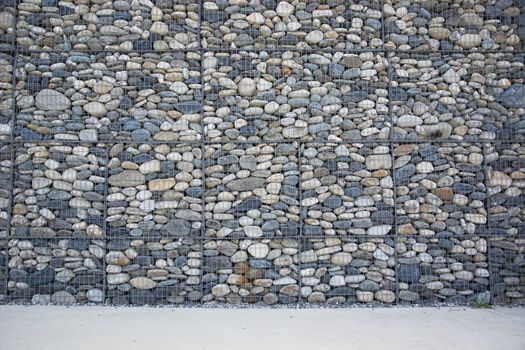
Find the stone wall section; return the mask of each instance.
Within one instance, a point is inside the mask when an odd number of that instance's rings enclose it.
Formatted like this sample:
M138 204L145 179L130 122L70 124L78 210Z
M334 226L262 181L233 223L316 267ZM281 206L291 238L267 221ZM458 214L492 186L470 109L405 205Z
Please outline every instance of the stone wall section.
M489 303L525 305L525 0L420 0L222 0L218 1L162 0L5 0L0 5L0 303L140 305L436 305Z

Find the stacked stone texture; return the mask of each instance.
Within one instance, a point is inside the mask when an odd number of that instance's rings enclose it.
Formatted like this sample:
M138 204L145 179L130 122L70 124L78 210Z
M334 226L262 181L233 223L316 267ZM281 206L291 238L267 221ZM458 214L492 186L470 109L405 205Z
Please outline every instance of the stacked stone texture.
M383 0L224 0L216 1L164 0L8 0L0 4L0 299L1 303L144 305L206 305L237 304L264 305L433 305L483 303L525 305L525 0Z

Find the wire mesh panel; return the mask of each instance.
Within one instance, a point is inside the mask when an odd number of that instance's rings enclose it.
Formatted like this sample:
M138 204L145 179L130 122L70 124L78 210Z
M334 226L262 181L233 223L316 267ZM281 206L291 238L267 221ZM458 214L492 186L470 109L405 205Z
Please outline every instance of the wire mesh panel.
M396 299L394 244L393 238L371 237L327 237L325 238L304 238L300 256L301 290L301 295L308 303L317 304L321 303L346 305L358 303L373 304L393 304Z
M381 35L381 8L380 1L374 0L364 2L355 0L322 1L314 2L304 0L296 1L287 0L283 1L238 2L219 2L203 1L202 27L203 47L208 48L268 49L284 48L307 49L336 49L340 50L371 47L375 48L382 46Z
M502 304L525 305L525 237L521 236L519 237L498 237L490 238L489 242L490 246L489 255L491 271L491 285L492 303L497 304Z
M0 53L0 140L6 140L12 137L13 122L15 110L13 95L13 59L12 55ZM0 13L0 22L2 19L3 14Z
M385 47L406 50L511 50L522 49L524 40L523 22L524 6L521 0L477 0L465 2L459 1L453 1L385 0L383 8L385 39Z
M21 48L38 51L98 51L103 50L142 51L153 50L158 51L182 49L194 49L199 47L199 2L189 0L117 1L106 2L93 0L80 3L69 0L64 1L46 0L36 3L30 0L20 0L18 4L17 43Z
M11 209L12 176L12 146L9 144L2 144L0 147L0 303L6 302L7 278L7 239L9 235L9 225Z
M205 96L204 121L206 140L272 141L289 139L314 140L325 139L338 140L387 139L389 135L387 61L383 54L371 52L355 53L305 53L289 51L257 52L242 51L238 52L206 52L204 62L204 92Z
M397 234L416 234L424 236L442 236L472 234L490 234L485 203L487 196L485 182L483 144L465 143L445 142L447 143L420 143L414 144L408 143L394 144L394 178L396 185L396 204Z
M489 296L489 267L487 252L487 239L477 236L467 238L441 237L396 237L398 289L399 304L465 304L480 300L487 300Z
M104 240L80 237L68 239L46 239L38 238L22 239L14 238L9 241L9 251L8 302L30 302L38 304L48 304L102 303L104 299L104 283L103 260L105 252L105 244Z
M486 165L488 196L488 209L491 229L491 233L497 235L516 235L525 233L525 147L522 143L502 142L489 145L486 149Z
M66 145L58 142L46 143L23 143L17 144L14 171L13 206L11 224L11 234L19 238L34 237L68 237L72 236L82 238L91 237L96 238L104 235L104 196L106 188L106 145L101 143L93 144L82 143Z
M13 50L15 46L15 33L16 11L16 0L4 0L0 5L0 50L4 51Z
M114 305L160 305L198 302L201 298L201 261L202 253L200 241L188 238L162 238L157 240L125 239L109 239L107 245L108 251L106 255L107 289L107 302Z
M392 56L390 60L393 73L391 92L393 104L392 109L394 130L393 138L397 140L406 139L412 140L453 139L463 141L469 141L503 139L524 139L525 128L525 85L523 85L524 69L524 55L508 53L457 53L448 52L424 54L420 53L400 53Z
M333 235L358 235L381 236L392 233L392 229L395 221L393 212L394 202L393 182L391 174L392 162L389 144L385 143L354 143L348 144L326 143L306 143L301 153L301 176L302 204L301 208L304 220L303 235L308 236Z
M109 154L109 169L107 205L107 235L113 237L160 237L173 236L177 237L194 236L201 236L203 203L202 202L202 159L201 148L188 144L134 144L118 143L111 147Z
M7 239L3 237L0 237L0 304L6 303L7 298L6 296L7 292L7 283L8 267L7 244Z
M140 52L120 53L101 52L94 54L78 52L66 53L36 53L18 56L17 65L18 95L17 138L24 140L59 139L91 141L115 139L141 142L153 139L159 141L196 140L200 138L201 87L199 59L201 55L197 52L141 53Z
M203 277L203 302L207 304L214 303L243 303L268 305L297 303L299 299L299 268L298 255L300 248L300 240L296 238L286 238L282 239L257 239L235 240L204 240Z
M13 153L13 147L9 144L0 144L0 238L5 238L9 236L8 230L9 226L11 209L11 200L13 185L12 187Z
M207 237L253 238L279 236L299 236L300 219L298 182L299 184L298 145L294 143L265 144L211 144L205 146L205 199L206 209L205 216Z

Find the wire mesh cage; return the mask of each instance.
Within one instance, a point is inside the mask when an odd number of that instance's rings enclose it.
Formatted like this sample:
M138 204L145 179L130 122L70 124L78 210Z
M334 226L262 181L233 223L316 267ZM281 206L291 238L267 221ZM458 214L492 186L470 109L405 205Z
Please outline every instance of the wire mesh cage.
M111 237L172 237L201 236L203 217L203 206L202 149L191 144L151 144L117 143L109 150L109 170L107 204L107 235Z
M394 239L390 237L304 237L300 256L301 296L306 302L312 304L349 305L358 303L375 305L380 304L393 304L396 300L396 288Z
M391 85L393 139L398 140L445 140L450 139L473 142L481 140L510 139L523 140L525 129L525 104L522 99L524 72L524 55L516 53L473 53L444 52L436 53L398 52L390 56L390 64L392 68Z
M144 239L136 239L112 238L107 241L106 267L107 289L107 303L114 305L151 305L188 304L197 302L202 298L201 285L201 275L202 246L200 241L192 238L174 238Z
M100 303L104 302L104 278L103 259L105 252L105 241L100 239L92 239L84 237L62 239L54 238L49 239L41 238L13 238L9 240L8 246L9 268L7 301L16 303L55 304Z
M205 233L205 237L255 238L281 236L300 236L299 186L298 143L293 143L265 144L206 144L205 149Z
M13 128L13 122L15 111L13 88L14 81L13 80L13 56L8 54L0 53L0 141L11 139Z
M348 144L326 143L305 143L301 152L301 189L302 193L301 206L303 221L303 236L338 235L357 235L380 236L392 234L395 221L394 214L394 195L392 173L392 158L390 154L390 145L386 143L354 143Z
M398 291L399 303L404 304L464 304L471 303L477 300L490 300L489 283L489 263L487 253L487 239L478 236L462 237L442 236L444 237L396 237Z
M442 236L472 234L490 234L486 204L487 191L485 183L484 162L484 145L476 143L458 143L454 142L436 143L423 143L393 143L394 161L394 180L396 184L396 213L397 233L403 235Z
M15 46L15 33L16 11L16 0L4 0L0 5L0 51L7 51L14 50Z
M519 0L477 0L465 2L459 1L423 1L385 0L383 8L385 39L385 47L392 49L407 50L514 50L523 49L524 36L523 25L523 16L525 9L523 2Z
M384 54L371 52L353 53L338 52L334 53L317 53L290 51L269 51L209 52L203 58L205 103L203 113L206 140L269 141L298 139L303 140L336 140L387 139L389 135L387 61Z
M525 236L513 237L491 237L489 242L490 246L489 254L491 273L491 284L492 304L499 304L525 305Z
M137 2L133 1L122 1L102 2L93 0L80 3L69 0L65 1L45 0L36 4L29 0L19 0L18 5L18 13L16 40L18 45L25 50L42 51L99 51L103 50L118 51L161 51L199 48L200 10L199 2L187 0L158 0Z
M17 106L19 112L16 119L16 138L22 140L40 140L45 139L78 140L93 142L99 140L132 140L136 142L154 141L196 141L200 138L201 86L199 52L141 53L137 52L119 53L102 51L97 53L72 52L66 53L35 53L17 56Z
M0 237L0 303L5 303L7 299L7 287L8 266L7 243L7 238L3 237Z
M11 209L12 185L13 163L13 147L9 144L0 144L0 238L5 238L9 235L8 231L10 219Z
M373 0L364 2L355 0L341 1L326 1L310 2L305 0L295 1L287 1L236 2L234 3L203 1L202 23L201 32L204 48L267 49L295 48L300 49L335 49L340 50L372 47L376 48L382 46L381 35L381 1Z
M491 233L497 235L510 235L525 234L525 148L522 143L504 142L497 142L489 145L486 150L486 162L488 201L487 205L491 229Z
M300 249L300 238L284 238L282 239L265 239L205 240L203 244L203 299L204 304L225 303L242 303L268 305L297 303L299 299L299 265L298 256Z
M91 144L85 143L67 144L54 141L47 143L23 143L17 144L14 167L13 205L11 223L11 235L21 238L34 237L42 238L57 237L90 237L95 238L103 236L105 208L105 201L107 162L106 145L101 143Z

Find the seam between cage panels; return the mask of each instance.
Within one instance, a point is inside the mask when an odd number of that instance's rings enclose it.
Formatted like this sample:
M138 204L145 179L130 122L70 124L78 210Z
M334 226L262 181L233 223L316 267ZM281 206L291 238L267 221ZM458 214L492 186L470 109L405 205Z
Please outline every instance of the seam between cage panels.
M103 240L104 244L103 251L104 249L103 263L102 261L103 267L103 286L104 304L107 299L108 292L107 279L107 266L106 257L108 253L107 248L109 239L108 238L107 231L108 205L107 200L109 187L107 181L109 177L109 159L110 147L107 143L105 148L106 154L106 160L105 183L104 190L105 188L103 215L104 220L103 225L103 236L104 234Z
M391 63L391 52L387 50L385 54L387 62L388 95L388 118L390 122L389 139L390 153L391 161L392 159L391 171L393 198L393 211L394 223L392 227L394 248L394 262L395 284L395 299L394 304L399 305L399 289L398 266L398 253L397 249L398 231L397 219L398 215L397 210L397 188L394 174L395 170L394 141L393 142L394 128L392 102L392 96L391 92L393 87L392 85L393 69Z
M1 144L6 143L9 147L11 153L10 156L10 170L9 174L10 178L9 194L7 213L7 219L5 243L5 274L4 299L3 303L7 302L9 275L9 241L11 238L12 220L14 205L14 180L15 170L16 148L13 144L12 140L14 139L17 112L16 109L16 65L17 53L16 50L12 60L12 111L13 111L11 123L11 134L8 140L3 140ZM16 10L17 6L15 6L15 29L16 27L16 22L17 14ZM16 35L14 39L16 41Z

